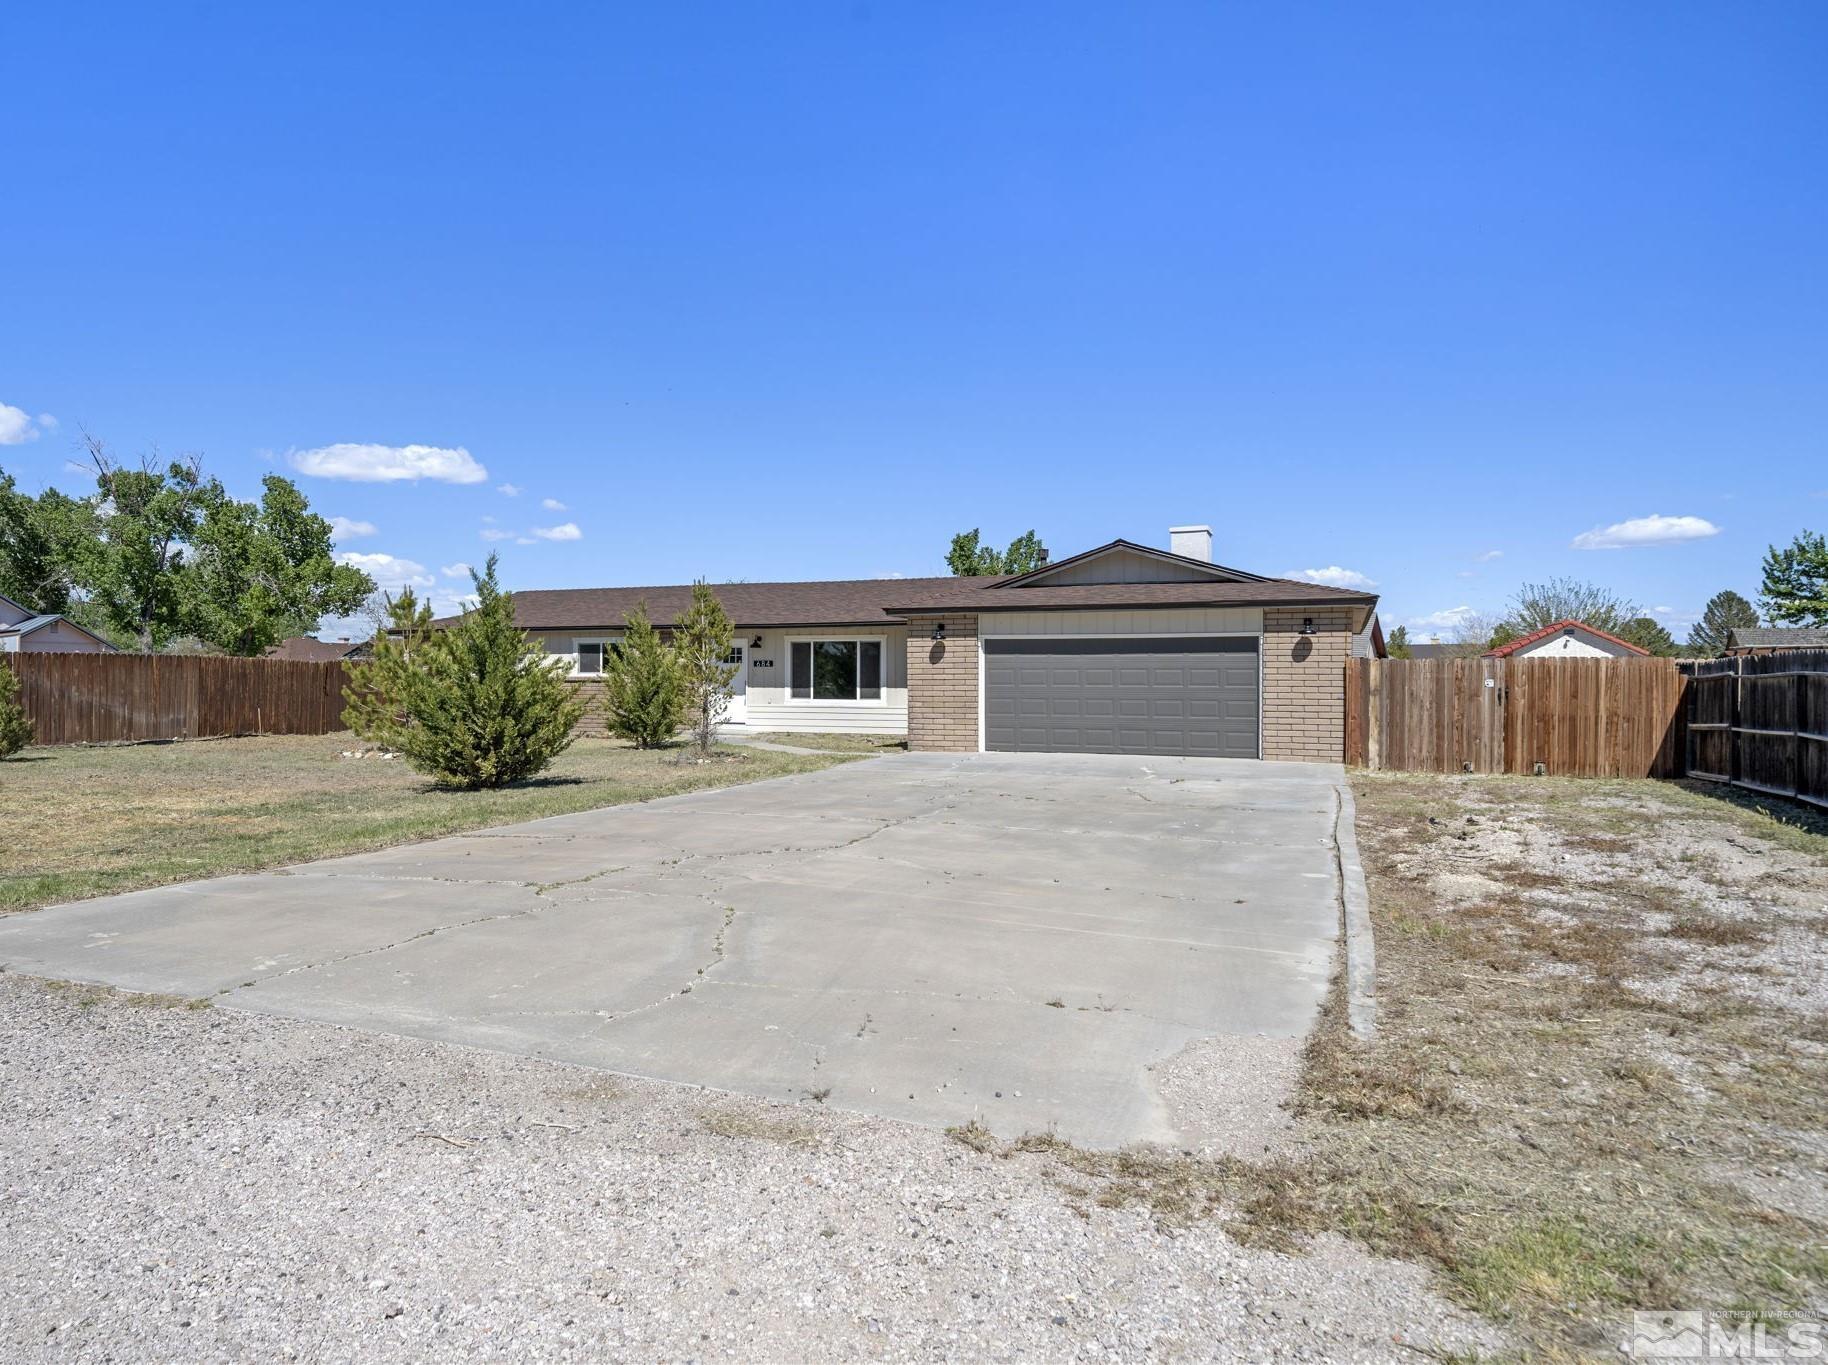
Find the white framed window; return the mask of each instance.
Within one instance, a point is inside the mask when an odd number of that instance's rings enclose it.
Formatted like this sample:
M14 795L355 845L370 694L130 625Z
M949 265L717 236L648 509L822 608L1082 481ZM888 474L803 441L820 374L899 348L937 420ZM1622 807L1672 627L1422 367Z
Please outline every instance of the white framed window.
M789 681L788 696L791 703L845 703L882 704L884 644L882 637L829 636L788 639Z
M573 676L596 677L603 673L607 652L613 642L602 639L574 639Z

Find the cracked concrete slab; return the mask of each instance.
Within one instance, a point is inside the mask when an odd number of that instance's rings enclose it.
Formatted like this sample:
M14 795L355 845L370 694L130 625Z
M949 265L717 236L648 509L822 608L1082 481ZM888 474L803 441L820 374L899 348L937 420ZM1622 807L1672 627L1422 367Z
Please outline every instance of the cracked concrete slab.
M1033 755L903 755L757 784L572 815L260 874L107 898L0 921L0 961L14 970L177 994L213 996L233 1007L482 1046L785 1099L811 1099L936 1126L978 1118L1002 1134L1053 1128L1081 1142L1171 1141L1185 1146L1268 1130L1287 1075L1263 1083L1261 1058L1292 1056L1326 992L1340 916L1333 829L1338 766L1210 760Z

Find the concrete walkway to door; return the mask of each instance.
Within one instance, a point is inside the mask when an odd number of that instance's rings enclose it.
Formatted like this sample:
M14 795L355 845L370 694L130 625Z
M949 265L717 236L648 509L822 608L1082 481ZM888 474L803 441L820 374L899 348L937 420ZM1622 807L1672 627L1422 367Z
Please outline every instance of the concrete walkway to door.
M1265 1045L1287 1059L1313 1024L1329 978L1340 917L1333 833L1343 772L1335 765L1109 756L915 754L874 759L810 774L561 817L271 872L151 890L18 915L0 923L0 961L13 971L196 997L226 1006L514 1052L792 1101L809 1099L934 1126L978 1118L1003 1135L1048 1129L1096 1146L1148 1139L1194 1145L1239 1121L1226 1102L1272 1104L1255 1073ZM1188 1057L1205 1058L1194 1082L1185 1079Z

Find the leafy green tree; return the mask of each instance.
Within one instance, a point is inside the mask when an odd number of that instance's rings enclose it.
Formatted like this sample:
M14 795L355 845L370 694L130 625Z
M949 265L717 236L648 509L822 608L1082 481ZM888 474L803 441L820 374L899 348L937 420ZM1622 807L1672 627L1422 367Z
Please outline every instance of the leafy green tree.
M224 497L210 502L192 539L191 634L233 655L257 656L285 637L314 630L322 616L353 614L374 589L373 581L359 569L334 561L329 522L311 512L304 496L292 482L277 475L267 475L259 504Z
M1639 615L1625 622L1615 633L1620 638L1637 645L1656 657L1672 657L1680 652L1678 645L1666 628L1649 616Z
M1770 547L1764 559L1761 603L1766 617L1774 625L1828 627L1828 541L1823 534L1804 530L1788 548Z
M1046 563L1047 551L1034 530L1030 530L1013 540L1002 556L1001 572L1012 575L1028 573Z
M1575 620L1618 636L1626 623L1642 614L1637 605L1602 587L1570 578L1557 578L1538 584L1525 583L1519 590L1503 623L1512 632L1511 639L1563 620ZM1495 641L1494 646L1508 641Z
M378 626L371 643L369 657L352 665L343 693L345 699L344 724L353 732L376 747L399 750L401 733L410 720L406 707L409 671L416 666L413 660L431 632L432 610L430 603L418 600L411 588L405 588L399 597L386 601L387 619Z
M691 603L674 628L672 641L684 689L684 711L700 754L708 755L717 723L729 706L732 682L739 666L729 660L734 644L732 623L713 590L702 578L694 583Z
M631 740L641 749L660 747L672 737L680 723L685 702L684 679L674 650L663 642L650 622L644 606L639 606L627 616L627 627L619 648L610 651L605 661L603 708L606 725L612 734Z
M5 662L0 662L0 759L10 757L31 742L34 732L33 724L24 711L18 697L19 683L11 668Z
M92 437L88 445L96 473L95 532L80 549L74 577L84 592L87 622L119 641L149 653L187 630L190 607L186 552L208 506L227 497L219 482L204 479L199 461L171 462L162 470L149 457L136 469L116 463Z
M1386 638L1385 645L1388 658L1407 659L1413 657L1406 626L1400 625L1392 630Z
M1032 529L1019 536L1002 552L981 543L980 529L954 535L946 559L949 571L956 576L979 576L1026 573L1046 563L1047 549Z
M1760 623L1758 613L1749 601L1735 591L1723 590L1709 599L1700 618L1691 629L1685 651L1694 656L1717 657L1724 653L1730 633L1736 629L1755 627Z
M412 767L435 778L441 784L461 789L497 788L538 774L573 742L573 731L584 709L568 679L564 661L550 656L515 625L512 597L497 585L497 556L491 555L482 574L471 573L479 603L454 625L428 634L406 657L400 676L403 720L393 744Z
M71 548L83 531L81 510L75 502L50 489L36 499L18 491L13 476L0 469L0 594L44 615L69 612L74 584Z

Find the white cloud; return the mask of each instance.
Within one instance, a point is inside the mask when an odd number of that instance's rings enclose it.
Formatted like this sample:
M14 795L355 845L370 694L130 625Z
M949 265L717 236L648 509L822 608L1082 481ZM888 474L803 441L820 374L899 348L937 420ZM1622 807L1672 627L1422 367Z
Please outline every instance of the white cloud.
M523 546L531 546L538 543L533 537L525 535L515 536L515 544Z
M444 577L460 579L468 577L472 570L472 566L465 562L460 561L455 563L441 567L440 572Z
M50 414L40 414L35 418L22 409L0 402L0 446L22 444L35 440L43 433L55 430L59 424Z
M533 536L543 540L559 542L580 540L582 536L581 529L574 523L568 522L563 524L546 528L535 528L531 531Z
M1367 589L1375 586L1374 580L1359 572L1334 565L1325 568L1291 571L1286 577L1324 585L1345 588Z
M485 482L488 471L462 447L446 448L424 445L389 446L376 444L342 443L307 450L289 452L288 460L295 469L307 475L360 482L388 482L428 480L464 485Z
M501 494L508 497L518 497L522 490L520 487L511 483L503 483L497 487L496 491Z
M339 562L357 567L369 575L380 588L392 592L408 586L421 589L434 587L436 581L420 563L385 553L344 552L337 557Z
M1410 618L1406 623L1411 629L1454 629L1465 623L1470 618L1478 614L1470 605L1461 605L1456 607L1445 609L1423 616Z
M1614 549L1676 543L1714 536L1720 532L1720 527L1700 517L1652 514L1584 532L1573 539L1571 548L1582 550Z
M1502 557L1504 551L1497 549L1493 549L1482 552L1475 557L1475 562L1483 563L1492 562Z
M482 540L489 542L499 542L513 538L514 533L494 527L484 527L480 533Z
M330 519L333 540L340 542L346 540L371 536L377 533L377 528L373 523L363 520L353 519L339 515Z
M542 499L541 505L544 510L559 512L567 510L566 504L555 498L548 497Z
M463 594L437 593L429 597L435 616L456 615L479 606L479 598L474 592Z

